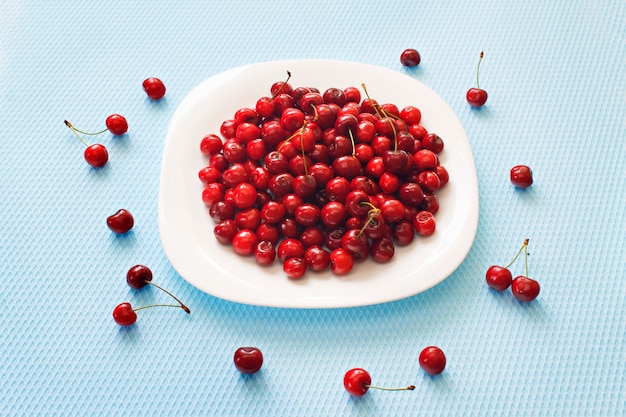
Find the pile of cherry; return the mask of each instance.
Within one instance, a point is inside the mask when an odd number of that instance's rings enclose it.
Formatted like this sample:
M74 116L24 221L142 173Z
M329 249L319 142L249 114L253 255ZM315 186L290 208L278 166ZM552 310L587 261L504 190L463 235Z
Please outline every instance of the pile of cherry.
M436 133L430 132L421 124L421 110L414 106L398 107L391 103L380 104L368 94L366 86L362 85L365 98L361 99L361 90L355 87L329 88L322 92L313 87L291 87L288 79L272 84L269 96L259 98L254 108L241 108L235 111L233 118L222 122L219 135L211 133L201 139L200 150L208 159L208 164L197 174L204 185L202 199L216 223L214 234L219 242L231 246L237 254L254 257L262 266L272 264L276 258L283 264L283 270L290 279L300 279L308 270L319 271L329 269L337 275L347 274L355 264L370 257L377 262L388 262L394 255L396 245L409 245L417 236L430 236L436 229L434 214L440 209L436 193L448 183L449 175L437 156L444 150L444 142Z

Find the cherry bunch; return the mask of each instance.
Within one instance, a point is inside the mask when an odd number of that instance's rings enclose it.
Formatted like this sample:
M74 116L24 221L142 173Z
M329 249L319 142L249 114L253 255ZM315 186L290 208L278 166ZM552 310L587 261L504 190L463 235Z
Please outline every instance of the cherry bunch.
M528 247L529 239L525 239L522 245L511 262L505 266L491 265L486 272L486 281L489 287L501 292L504 291L510 287L513 295L518 300L524 302L529 302L533 300L539 295L540 289L539 283L535 280L529 277L528 260ZM525 275L520 275L513 278L511 271L509 269L517 260L522 252L524 253L525 271Z
M190 309L185 305L174 295L162 287L152 282L153 276L151 269L143 265L135 265L128 270L126 279L129 286L134 289L141 289L149 285L153 286L166 293L175 300L178 304L154 304L133 308L130 302L124 302L117 305L112 312L115 322L121 326L129 326L134 324L137 319L136 311L154 307L167 307L180 308L188 314L190 314Z
M391 103L380 104L369 96L364 84L365 99L361 100L361 92L357 87L329 88L322 93L316 88L291 86L287 80L274 83L270 89L271 95L259 98L254 108L240 108L220 126L220 135L210 133L201 139L200 151L208 157L208 164L197 173L204 186L202 198L216 224L214 234L220 243L231 245L235 252L243 256L253 255L260 265L268 265L279 259L287 276L293 279L301 278L307 269L319 271L329 268L337 275L347 274L354 264L371 256L376 262L387 262L393 257L396 245L408 245L416 235L429 236L436 230L434 215L440 208L436 194L449 180L448 172L440 163L438 155L444 148L443 139L420 124L422 112L415 106L398 107Z
M366 394L369 389L375 389L387 391L411 391L415 389L414 385L393 388L376 386L371 384L372 380L369 372L362 368L352 368L345 373L343 383L346 390L351 396L362 396ZM423 371L429 375L434 376L442 373L446 365L446 357L443 351L438 346L428 346L421 351L418 358L418 362Z

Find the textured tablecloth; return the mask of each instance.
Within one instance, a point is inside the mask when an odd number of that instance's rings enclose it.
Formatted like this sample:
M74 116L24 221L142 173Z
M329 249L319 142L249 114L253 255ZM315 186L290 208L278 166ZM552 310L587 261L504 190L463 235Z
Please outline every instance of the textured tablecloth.
M0 1L0 415L431 416L535 416L552 415L617 416L626 413L625 213L626 7L625 1L324 1L215 2L117 1ZM343 309L307 310L254 307L217 299L192 287L173 270L162 248L156 218L162 148L171 116L186 94L203 80L222 71L248 63L297 58L328 58L368 63L410 74L439 93L457 112L472 145L479 180L480 218L476 240L465 261L447 280L422 294L382 305ZM189 316L174 309L145 312L133 327L119 328L110 317L114 305L125 300L140 304L164 300L155 288L135 292L125 284L126 269L139 262L151 266L156 281L182 298L193 311ZM530 239L530 273L542 284L539 298L527 305L488 289L483 278L489 265L509 261L525 237ZM99 128L109 113L125 114L131 128L123 138L102 137L111 157L107 168L95 171L84 163L83 147L62 122L65 118L84 129ZM376 385L416 385L414 392L370 392L362 398L349 397L341 384L346 369L359 366L369 370ZM241 376L232 363L233 352L240 345L258 345L266 355L262 371L252 376ZM444 373L432 378L419 369L416 356L427 345L441 346L449 361ZM106 227L104 218L123 206L135 215L136 227L126 236L114 236ZM477 56L484 49L480 79L490 98L482 110L471 109L465 101L465 91L474 85ZM515 189L507 179L510 167L522 163L533 168L535 184L525 191ZM141 81L150 75L162 78L168 87L166 99L152 103L141 90ZM407 71L399 62L400 51L413 46L423 58L419 68Z

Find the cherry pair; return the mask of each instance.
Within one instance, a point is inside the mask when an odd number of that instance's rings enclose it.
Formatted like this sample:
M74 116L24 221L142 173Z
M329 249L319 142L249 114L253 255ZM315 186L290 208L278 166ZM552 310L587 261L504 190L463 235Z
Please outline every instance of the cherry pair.
M84 154L84 158L89 165L96 168L103 167L107 163L109 158L107 148L102 144L98 143L90 145L80 134L94 136L109 131L115 136L120 136L126 133L128 129L128 124L126 119L122 116L118 114L112 114L106 118L105 122L106 128L97 132L85 132L74 127L68 120L63 120L66 125L78 138L86 147Z
M411 391L415 389L415 385L410 385L405 387L391 388L375 386L371 384L371 376L368 371L362 368L352 368L345 373L344 378L344 387L348 393L354 396L364 396L370 388L375 389L389 391ZM418 361L420 366L428 375L438 375L444 371L446 364L446 358L444 353L439 347L433 346L429 346L421 350Z
M486 273L486 281L489 287L501 292L504 291L510 287L513 295L518 300L524 302L529 302L533 300L539 295L540 289L539 283L535 280L529 277L528 266L528 247L529 239L525 239L522 245L513 259L509 264L503 267L496 265L491 266ZM524 253L525 269L525 275L518 276L513 279L511 271L509 269L516 261L522 252Z
M178 304L156 304L133 308L129 302L123 302L116 306L113 311L113 317L116 323L122 326L129 326L135 323L137 319L137 311L148 308L155 307L169 307L180 308L188 314L190 314L189 308L181 302L178 298L168 291L156 284L152 282L153 274L151 270L147 266L141 265L135 265L128 270L127 275L127 282L130 287L136 289L141 289L149 284L161 290L178 302Z

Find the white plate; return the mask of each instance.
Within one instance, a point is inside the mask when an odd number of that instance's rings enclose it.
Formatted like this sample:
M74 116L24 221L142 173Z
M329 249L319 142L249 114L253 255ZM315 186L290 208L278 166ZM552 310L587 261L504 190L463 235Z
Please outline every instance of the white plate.
M200 84L187 95L175 112L170 123L163 151L159 196L159 229L164 250L176 271L186 280L199 289L216 297L245 304L292 308L332 308L368 305L397 300L417 294L430 288L447 278L464 260L474 240L478 222L478 194L477 179L472 151L460 121L449 105L437 94L419 81L397 71L359 63L325 60L290 60L255 64L232 69L212 77ZM369 94L380 103L391 102L402 108L407 105L417 106L422 111L422 124L430 131L441 135L446 145L439 158L450 174L450 182L438 193L440 209L436 216L437 232L429 238L417 237L411 245L397 248L391 263L379 264L370 259L356 264L349 275L338 277L329 271L320 273L309 272L299 281L288 280L279 261L269 267L258 266L253 258L236 255L230 247L219 244L213 236L214 223L201 199L202 185L197 176L199 170L208 163L199 150L200 139L208 133L218 133L222 122L233 117L235 111L242 107L253 107L259 97L268 95L270 84L285 78L287 69L292 73L291 86L314 86L323 91L329 87L367 86Z

